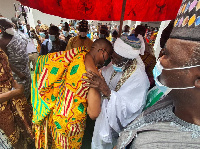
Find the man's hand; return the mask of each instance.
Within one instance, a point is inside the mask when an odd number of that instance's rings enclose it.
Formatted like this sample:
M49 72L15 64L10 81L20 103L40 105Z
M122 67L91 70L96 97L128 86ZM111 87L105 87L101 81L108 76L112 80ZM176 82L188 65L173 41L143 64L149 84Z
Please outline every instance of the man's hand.
M91 71L88 72L84 74L82 74L88 78L89 79L85 79L81 78L83 79L81 80L86 82L86 84L84 84L84 86L98 89L102 94L108 97L111 93L111 92L104 78L101 73L101 71L99 71L99 75L98 75Z
M18 90L18 92L20 95L24 93L24 87L21 83L20 85L15 79L12 84L13 87L17 90Z
M15 79L12 84L12 86L16 89L23 89L23 85L18 83Z
M24 89L23 85L19 84L18 84L16 80L13 80L12 83L12 87L16 88L15 89L7 92L5 93L0 94L0 104L11 99L15 97L17 97L23 94L24 93Z

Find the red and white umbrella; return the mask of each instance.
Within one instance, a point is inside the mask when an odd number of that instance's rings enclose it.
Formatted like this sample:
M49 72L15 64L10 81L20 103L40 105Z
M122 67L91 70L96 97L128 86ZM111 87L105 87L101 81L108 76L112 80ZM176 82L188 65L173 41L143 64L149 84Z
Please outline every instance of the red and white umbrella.
M117 21L121 20L121 23L123 20L142 21L159 21L170 20L175 19L179 8L181 4L182 0L17 0L23 5L39 10L44 13L62 17L62 18L82 20L82 19L89 20L112 21ZM124 18L123 16L124 13Z
M82 20L82 19L89 20L112 21L119 21L121 17L123 0L18 0L24 5L41 11L45 13L53 15L62 17L62 18ZM176 15L181 4L181 0L126 0L124 20L141 21L157 21L170 20L175 19Z

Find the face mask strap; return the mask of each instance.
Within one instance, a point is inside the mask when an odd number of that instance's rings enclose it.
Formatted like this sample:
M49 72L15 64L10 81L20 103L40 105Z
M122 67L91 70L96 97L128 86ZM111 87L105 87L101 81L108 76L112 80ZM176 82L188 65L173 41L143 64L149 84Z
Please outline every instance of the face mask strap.
M155 81L156 85L159 89L161 91L166 95L172 90L176 90L181 89L179 90L191 89L195 88L195 86L189 87L184 87L180 88L180 87L175 88L171 88L162 84L158 79L159 75L160 76L162 72L162 70L167 70L165 69L164 69L162 65L161 66L160 61L159 59L153 71ZM191 68L198 67L198 65L196 66L192 66L181 68L176 68L180 70L180 69L184 69L189 68L187 69ZM168 70L173 70L175 69L166 69ZM159 69L160 67L161 69L161 70Z
M189 66L177 68L163 68L163 70L180 70L193 68L200 67L200 65L196 65L194 66Z
M165 68L161 65L160 61L160 57L158 60L159 61L159 65L163 67L161 68L164 70L180 70L193 68L200 67L200 65L188 66L176 68Z
M194 86L190 87L180 88L169 88L173 90L182 89L180 90L188 89L192 89L196 87Z
M172 90L176 90L180 89L183 90L187 89L191 89L195 88L195 86L189 87L184 87L180 88L180 87L175 88L171 88L162 84L158 79L158 76L155 81L156 81L159 86L162 86L166 88L171 91ZM169 92L168 91L168 93L169 93Z

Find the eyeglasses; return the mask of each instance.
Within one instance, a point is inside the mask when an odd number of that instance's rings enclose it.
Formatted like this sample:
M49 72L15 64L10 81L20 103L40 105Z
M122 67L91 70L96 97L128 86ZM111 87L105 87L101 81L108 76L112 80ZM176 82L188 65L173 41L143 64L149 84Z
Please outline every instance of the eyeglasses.
M109 57L108 59L111 59L111 57L106 49L98 49L103 51L103 53L106 52ZM103 54L104 62L105 60L104 56Z
M102 50L104 54L105 51L106 51L109 57L108 57L107 61L105 58L103 53L103 55L104 62L103 66L107 66L111 61L111 57L110 57L108 52L106 50L107 49L100 49L98 50Z

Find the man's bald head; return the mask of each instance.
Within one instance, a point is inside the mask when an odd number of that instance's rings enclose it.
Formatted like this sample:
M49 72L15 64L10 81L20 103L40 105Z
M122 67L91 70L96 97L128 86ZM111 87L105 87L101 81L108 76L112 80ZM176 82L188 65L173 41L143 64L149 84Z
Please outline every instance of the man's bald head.
M171 59L172 58L178 62L176 63L180 63L180 67L182 63L183 65L184 66L190 66L199 65L200 63L200 42L194 41L185 40L179 39L173 39L171 38L167 43L167 49L171 51L173 55L171 55ZM169 49L174 49L172 50Z
M161 83L168 87L173 88L182 88L195 86L199 86L200 89L200 82L200 81L198 81L200 74L200 67L194 67L200 64L200 58L199 60L200 52L200 43L195 41L191 41L187 40L170 38L167 42L166 47L163 52L163 56L160 58L160 62L163 67L167 69L171 69L173 70L163 70L159 78L160 78ZM199 83L195 84L196 79ZM174 69L175 68L184 68L182 69ZM179 93L181 92L177 92L175 93ZM193 67L189 67L192 66L194 66Z
M193 48L193 53L191 58L188 64L191 65L200 65L200 42L196 42L193 44L195 44Z
M106 39L99 39L95 40L92 46L91 50L99 51L97 50L101 49L105 49L109 54L112 54L114 50L113 51L113 47L111 43L111 42Z

